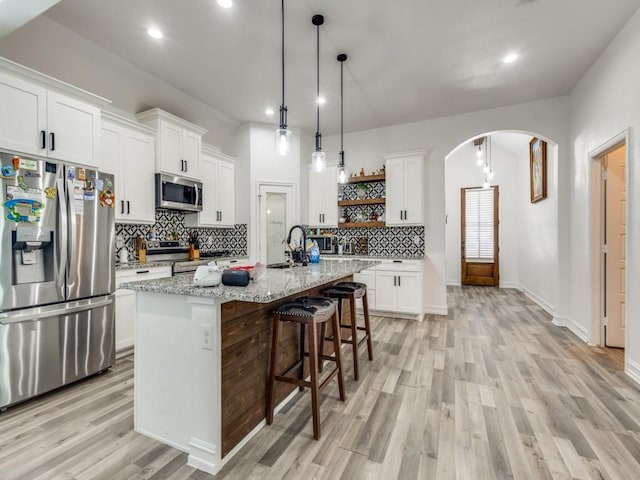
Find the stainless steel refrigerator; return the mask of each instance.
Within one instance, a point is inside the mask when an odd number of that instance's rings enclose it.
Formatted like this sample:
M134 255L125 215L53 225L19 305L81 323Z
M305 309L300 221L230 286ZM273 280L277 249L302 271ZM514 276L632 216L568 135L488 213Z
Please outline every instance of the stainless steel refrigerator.
M0 191L3 217L0 221L0 409L107 369L115 362L114 292L115 288L115 218L114 213L115 191L113 176L88 167L82 168L44 159L0 152Z

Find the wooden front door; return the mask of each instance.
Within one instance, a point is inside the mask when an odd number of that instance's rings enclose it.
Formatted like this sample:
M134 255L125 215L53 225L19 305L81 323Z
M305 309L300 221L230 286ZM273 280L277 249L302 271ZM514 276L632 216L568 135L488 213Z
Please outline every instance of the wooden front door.
M499 223L498 210L499 189L497 185L488 189L476 188L461 188L461 284L468 285L499 286L499 258L498 227Z
M626 154L624 145L607 155L604 159L605 174L603 175L604 185L604 209L604 244L607 248L603 248L604 272L603 284L604 288L604 316L606 320L605 335L605 346L625 348L625 298L626 294L625 277L626 204L625 169Z

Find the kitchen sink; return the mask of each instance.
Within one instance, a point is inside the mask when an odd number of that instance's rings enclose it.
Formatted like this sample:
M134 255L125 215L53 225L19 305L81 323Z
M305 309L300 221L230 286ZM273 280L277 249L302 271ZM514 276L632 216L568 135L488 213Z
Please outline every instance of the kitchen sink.
M292 268L292 266L291 264L287 262L283 262L281 263L269 264L268 263L267 268L278 269ZM294 264L293 266L297 266L299 264Z

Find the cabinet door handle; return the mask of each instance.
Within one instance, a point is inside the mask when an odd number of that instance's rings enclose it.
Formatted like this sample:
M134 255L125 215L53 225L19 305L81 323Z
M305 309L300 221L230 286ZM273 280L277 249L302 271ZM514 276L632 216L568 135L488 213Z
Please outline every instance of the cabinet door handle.
M188 161L185 160L184 163L185 161L185 172L189 171L188 170Z
M402 286L401 285L401 276L398 276L398 287Z
M404 210L404 219L407 220L407 210Z
M55 134L56 133L52 132L50 134L50 150L53 151L55 150Z
M121 214L124 214L124 200L121 200Z
M223 211L220 211L220 220L222 223L223 217Z
M140 270L136 271L136 274L140 274L149 273L149 270Z
M41 149L46 149L46 132L45 130L41 130L40 135L41 133Z
M127 203L127 214L130 214L130 203L129 201L125 202Z
M184 169L184 160L181 159L180 162L181 160L181 172L182 172L186 171Z
M394 275L394 287L398 285L396 283L397 281L397 276Z

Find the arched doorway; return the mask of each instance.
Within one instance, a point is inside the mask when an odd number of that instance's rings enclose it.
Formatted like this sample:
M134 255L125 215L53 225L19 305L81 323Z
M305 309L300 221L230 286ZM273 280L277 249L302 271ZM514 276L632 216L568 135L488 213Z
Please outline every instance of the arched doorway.
M445 256L447 285L458 285L462 283L465 251L462 243L466 239L464 248L468 250L468 238L465 239L463 200L466 191L473 192L481 191L485 180L487 159L495 176L488 179L489 187L499 187L500 194L497 198L495 235L490 239L496 242L496 258L490 260L495 261L499 270L499 286L503 288L519 288L551 314L555 316L559 270L559 249L558 146L556 142L533 132L511 131L502 130L480 134L465 140L445 156L445 211L446 215L445 236ZM534 137L546 142L546 197L532 203L531 182L530 143ZM477 165L479 149L484 153L484 161ZM489 231L485 224L484 231Z

